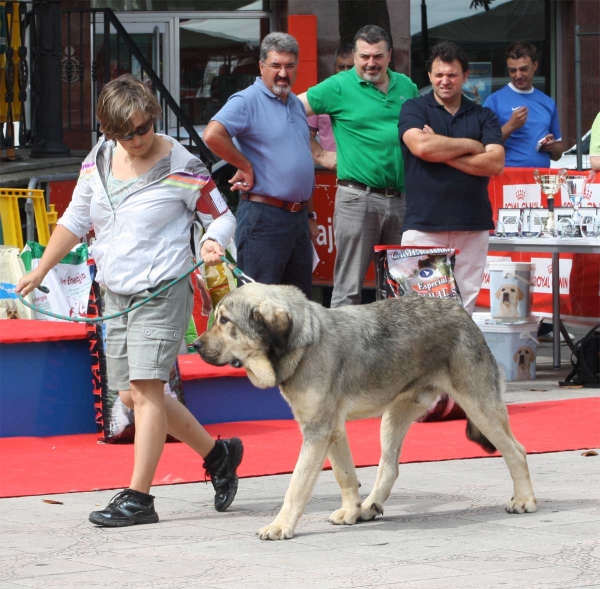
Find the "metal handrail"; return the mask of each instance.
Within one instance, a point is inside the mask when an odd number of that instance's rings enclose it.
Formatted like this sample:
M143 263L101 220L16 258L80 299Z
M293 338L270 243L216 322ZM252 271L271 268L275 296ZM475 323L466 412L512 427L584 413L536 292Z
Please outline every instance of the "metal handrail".
M121 22L110 8L84 9L73 8L63 12L78 13L103 14L106 23L107 19L117 32L127 48L136 59L152 82L154 88L158 90L161 97L175 116L179 125L183 127L199 151L204 164L210 169L218 159L208 148L201 139L193 125L167 89L151 64L137 46ZM105 32L105 49L108 45L108 40Z

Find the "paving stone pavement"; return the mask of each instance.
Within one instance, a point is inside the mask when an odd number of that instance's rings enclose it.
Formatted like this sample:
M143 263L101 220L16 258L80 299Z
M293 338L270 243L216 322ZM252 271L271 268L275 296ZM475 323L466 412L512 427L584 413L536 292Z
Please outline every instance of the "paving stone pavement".
M580 451L530 455L529 463L539 508L536 514L510 515L503 511L513 488L503 458L494 458L403 464L382 518L353 526L333 526L326 521L330 513L339 507L339 489L330 470L322 473L292 541L260 542L254 533L275 518L291 475L242 479L236 501L226 513L214 512L212 486L201 483L153 487L161 522L157 524L118 529L99 529L86 522L90 511L106 504L115 491L0 499L0 589L44 588L235 589L340 589L344 588L425 589L569 589L600 588L600 456L584 457ZM537 380L507 384L507 403L599 395L597 390L559 389L556 382L568 373L566 363L560 372L552 370L548 343L539 347ZM375 482L376 467L357 469L364 497ZM62 505L43 503L44 498L62 501Z

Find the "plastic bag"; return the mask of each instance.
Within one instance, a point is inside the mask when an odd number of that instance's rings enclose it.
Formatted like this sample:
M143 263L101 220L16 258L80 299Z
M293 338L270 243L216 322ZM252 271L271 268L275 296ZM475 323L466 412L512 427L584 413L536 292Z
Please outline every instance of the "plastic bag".
M451 248L428 247L418 248L414 247L384 246L376 246L375 262L377 277L377 298L382 299L410 295L415 295L436 298L456 298L461 302L459 290L454 277L455 250Z
M24 305L19 301L18 296L15 292L16 285L20 279L26 272L23 262L19 256L20 252L18 248L11 246L0 246L0 319L33 319L33 311ZM26 300L31 303L31 298L28 294Z
M232 272L225 264L221 264L214 266L207 266L203 264L199 267L200 273L198 284L199 288L209 294L202 297L203 303L203 308L208 309L208 304L210 300L210 310L209 314L208 327L212 325L214 321L214 317L213 310L224 296L237 287L237 282Z
M41 309L61 315L78 318L86 316L89 296L92 280L91 272L88 262L88 249L87 244L83 243L75 246L46 276L42 284L51 291L46 294L35 288L32 294L32 303ZM20 256L28 273L36 268L46 248L36 242L28 241ZM62 321L35 311L34 319L58 321Z
M121 400L118 391L112 389L106 388L102 395L103 429L103 441L107 443L133 443L135 436L135 426L134 411L128 408ZM164 389L165 395L169 395L185 405L183 389L179 373L178 363L176 362L172 368L169 377L169 381L165 383ZM166 442L174 442L178 441L173 436L167 435Z

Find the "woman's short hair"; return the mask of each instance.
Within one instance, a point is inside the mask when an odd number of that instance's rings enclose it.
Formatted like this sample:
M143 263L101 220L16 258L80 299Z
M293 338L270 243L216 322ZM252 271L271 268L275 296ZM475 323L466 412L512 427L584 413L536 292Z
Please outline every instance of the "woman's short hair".
M102 132L108 137L127 135L134 131L135 126L130 119L137 113L150 117L156 122L162 115L161 106L149 86L136 77L130 74L125 74L105 84L100 94L97 106L97 117L100 122Z

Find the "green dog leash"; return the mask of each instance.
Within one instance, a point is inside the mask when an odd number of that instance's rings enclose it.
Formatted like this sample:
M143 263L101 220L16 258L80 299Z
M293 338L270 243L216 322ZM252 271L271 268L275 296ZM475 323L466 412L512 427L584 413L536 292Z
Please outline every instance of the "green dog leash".
M99 323L125 315L147 303L167 290L191 274L195 270L205 262L201 261L192 266L187 272L170 282L151 295L145 298L141 301L117 313L105 316L92 318L70 317L53 313L33 305L24 299L21 294L17 297L23 305L37 312L57 319L74 322L83 323ZM254 282L254 280L249 277L240 270L224 256L220 256L223 262L232 272L236 276L245 281ZM47 295L51 291L45 286L40 285L37 289Z

